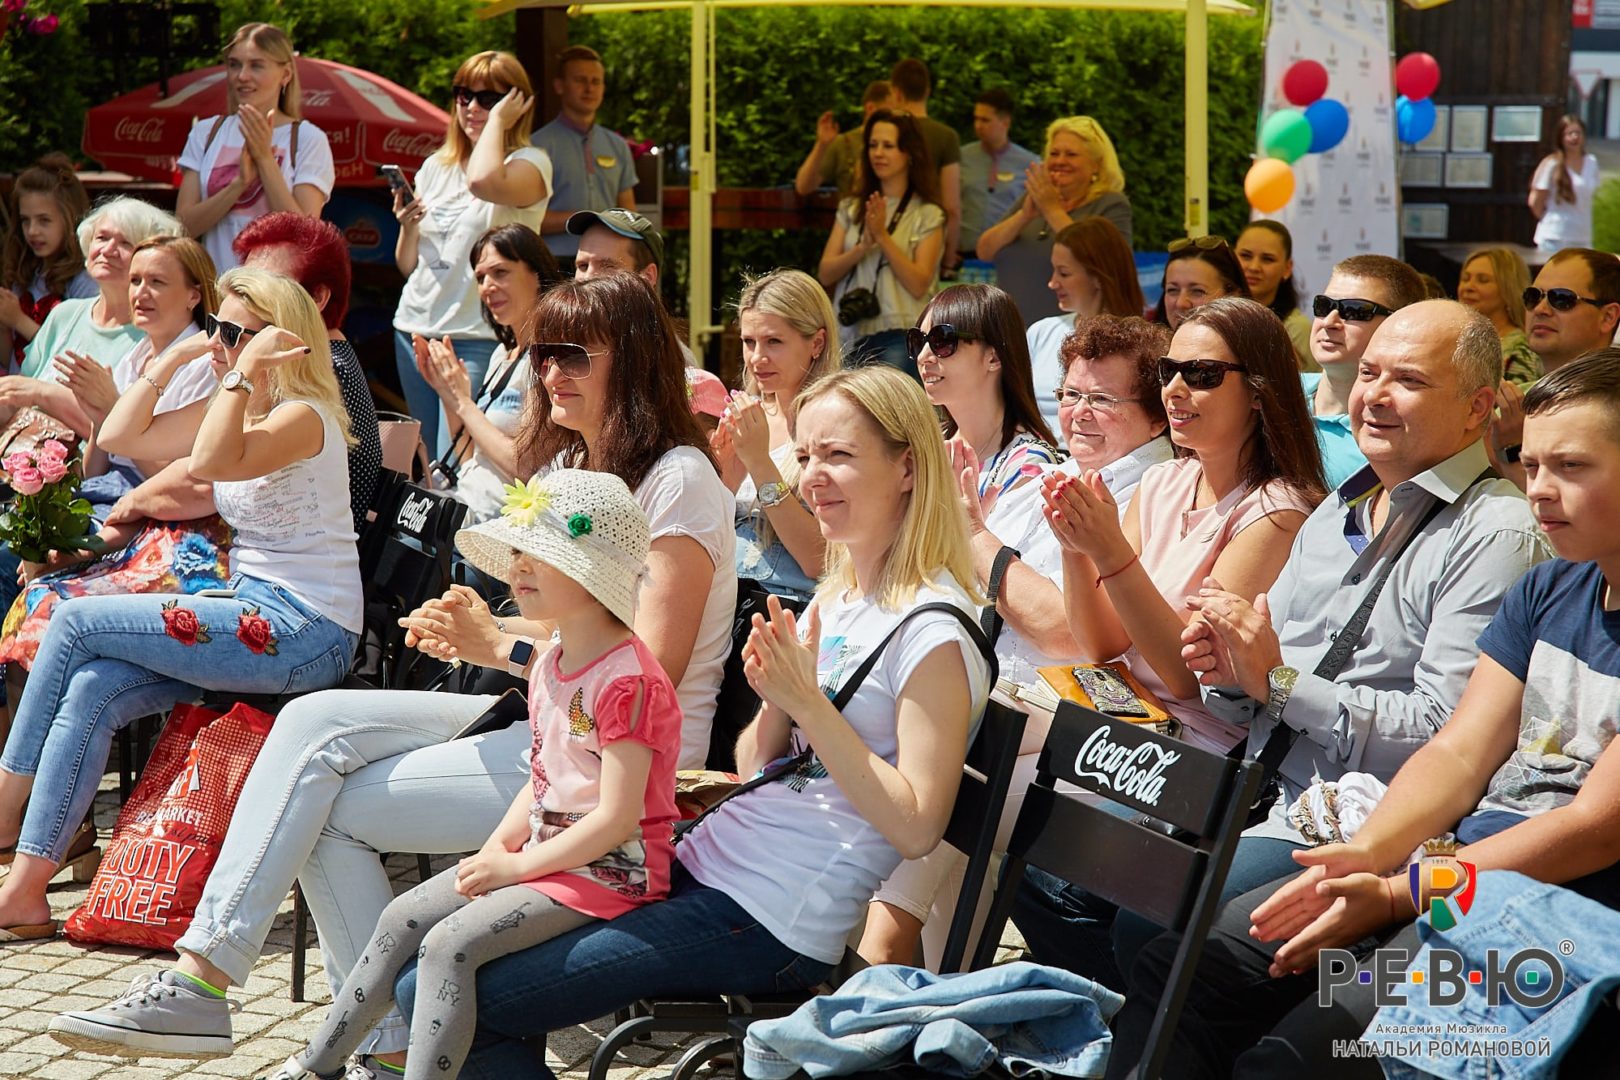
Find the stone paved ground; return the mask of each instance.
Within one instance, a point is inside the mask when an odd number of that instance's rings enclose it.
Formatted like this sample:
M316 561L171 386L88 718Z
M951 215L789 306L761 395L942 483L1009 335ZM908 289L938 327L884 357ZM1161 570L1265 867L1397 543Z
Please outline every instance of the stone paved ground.
M282 907L261 958L247 984L230 992L243 1008L232 1020L238 1049L231 1057L202 1062L149 1058L130 1060L75 1052L44 1033L49 1019L58 1012L104 1005L124 990L135 972L172 962L173 954L134 949L80 946L63 939L33 945L0 947L0 1078L40 1078L46 1080L159 1080L175 1077L215 1078L264 1076L304 1045L324 1012L329 996L318 948L308 951L307 994L315 1000L300 1004L290 1000L292 905L290 897ZM594 1048L611 1025L606 1019L552 1035L547 1050L548 1063L564 1080L584 1080ZM665 1039L626 1050L612 1074L615 1080L636 1080L667 1075L681 1042ZM63 920L80 903L88 886L72 883L65 873L50 889L55 917ZM118 807L115 781L108 777L98 798L95 815L105 843ZM401 889L416 882L415 857L395 856L387 864ZM1002 944L1017 947L1016 930Z

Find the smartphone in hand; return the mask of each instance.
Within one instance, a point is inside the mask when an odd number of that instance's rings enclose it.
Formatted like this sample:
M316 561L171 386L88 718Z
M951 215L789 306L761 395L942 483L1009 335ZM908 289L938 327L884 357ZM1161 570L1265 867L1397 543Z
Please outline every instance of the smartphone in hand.
M378 166L378 173L386 179L392 192L403 192L403 197L405 204L413 201L415 197L413 190L400 166L393 164L383 164Z

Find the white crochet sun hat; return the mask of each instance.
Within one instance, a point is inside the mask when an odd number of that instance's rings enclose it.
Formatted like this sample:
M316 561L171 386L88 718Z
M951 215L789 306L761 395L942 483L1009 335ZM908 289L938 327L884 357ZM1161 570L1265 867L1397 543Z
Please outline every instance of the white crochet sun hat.
M456 533L456 546L479 571L506 583L514 548L562 572L582 586L627 626L633 622L636 588L651 546L648 520L625 483L613 474L562 468L522 484L506 485L504 505L500 516Z

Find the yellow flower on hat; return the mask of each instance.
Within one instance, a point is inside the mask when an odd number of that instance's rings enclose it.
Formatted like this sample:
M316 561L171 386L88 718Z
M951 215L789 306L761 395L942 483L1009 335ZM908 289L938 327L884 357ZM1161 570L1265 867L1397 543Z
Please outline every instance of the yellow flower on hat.
M532 526L540 514L548 508L552 498L539 477L532 477L525 482L505 485L502 515L515 524L523 526Z

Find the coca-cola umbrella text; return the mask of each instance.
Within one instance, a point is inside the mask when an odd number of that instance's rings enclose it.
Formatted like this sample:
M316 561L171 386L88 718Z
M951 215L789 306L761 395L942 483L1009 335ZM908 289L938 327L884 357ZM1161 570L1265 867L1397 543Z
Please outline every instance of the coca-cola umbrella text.
M411 174L441 145L449 122L448 114L416 94L370 72L329 61L297 57L304 118L320 127L329 138L339 187L383 186L376 171L379 164L394 163ZM150 179L178 183L177 159L196 120L224 113L226 96L225 67L216 66L190 71L170 80L170 95L161 98L156 83L90 109L82 142L83 151L106 167Z

